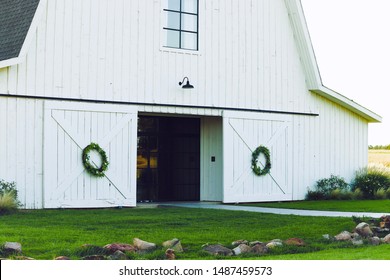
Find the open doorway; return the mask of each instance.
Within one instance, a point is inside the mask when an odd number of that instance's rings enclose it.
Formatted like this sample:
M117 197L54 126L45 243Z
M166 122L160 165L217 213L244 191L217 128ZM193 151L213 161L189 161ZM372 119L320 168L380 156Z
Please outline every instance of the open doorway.
M151 116L139 116L138 121L137 162L137 201L142 202L169 201L200 201L200 118L194 118L163 117Z

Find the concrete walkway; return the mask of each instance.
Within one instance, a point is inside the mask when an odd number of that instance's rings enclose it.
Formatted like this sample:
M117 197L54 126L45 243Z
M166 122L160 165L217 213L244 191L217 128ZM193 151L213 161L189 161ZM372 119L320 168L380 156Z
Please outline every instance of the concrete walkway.
M257 207L251 206L229 205L217 203L209 202L175 202L173 203L158 203L153 205L157 207L182 207L189 208L212 209L216 209L236 211L245 211L261 213L266 213L286 215L312 216L335 217L353 217L351 216L361 217L365 216L366 217L379 218L384 215L390 215L390 213L381 213L359 212L346 212L326 211L304 210L273 208Z

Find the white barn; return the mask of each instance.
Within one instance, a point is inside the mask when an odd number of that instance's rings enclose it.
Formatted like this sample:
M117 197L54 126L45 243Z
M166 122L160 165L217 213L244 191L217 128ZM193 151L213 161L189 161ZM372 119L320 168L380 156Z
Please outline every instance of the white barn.
M224 203L299 200L304 198L308 188L317 180L335 174L350 180L356 170L367 165L367 147L368 123L381 122L381 117L360 105L326 87L322 83L299 0L10 0L0 1L0 179L16 182L21 202L29 209L50 208L136 206L137 201L218 201ZM106 153L110 165L102 178L91 175L83 166L82 151L91 143L97 143ZM256 176L251 169L252 153L259 145L269 149L271 168L268 174ZM91 159L100 167L102 159L91 151ZM262 153L258 164L262 169L266 162ZM194 88L185 88L188 81Z

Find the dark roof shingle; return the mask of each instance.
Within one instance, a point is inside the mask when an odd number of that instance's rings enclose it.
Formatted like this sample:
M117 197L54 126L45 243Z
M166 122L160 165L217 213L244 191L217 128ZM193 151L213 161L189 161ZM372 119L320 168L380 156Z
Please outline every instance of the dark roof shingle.
M0 0L0 61L18 57L21 50L39 3L39 0Z

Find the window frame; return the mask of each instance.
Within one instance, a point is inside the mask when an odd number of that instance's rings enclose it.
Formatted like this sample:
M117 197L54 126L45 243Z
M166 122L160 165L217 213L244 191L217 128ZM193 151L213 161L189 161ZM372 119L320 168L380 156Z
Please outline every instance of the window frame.
M164 2L162 9L163 17L164 18L163 31L164 36L163 37L162 46L164 49L175 50L180 51L199 52L199 45L200 47L199 40L199 16L200 0L196 0L197 9L197 13L187 12L183 11L183 2L184 0L180 0L180 10L167 9L167 1L161 1ZM190 48L184 48L182 40L183 33L190 34L196 34L196 49ZM196 31L194 31L183 29L183 15L196 16ZM170 46L165 43L166 41L167 31L174 31L179 32L179 47ZM179 14L179 29L167 27L167 22L169 13L175 13Z

